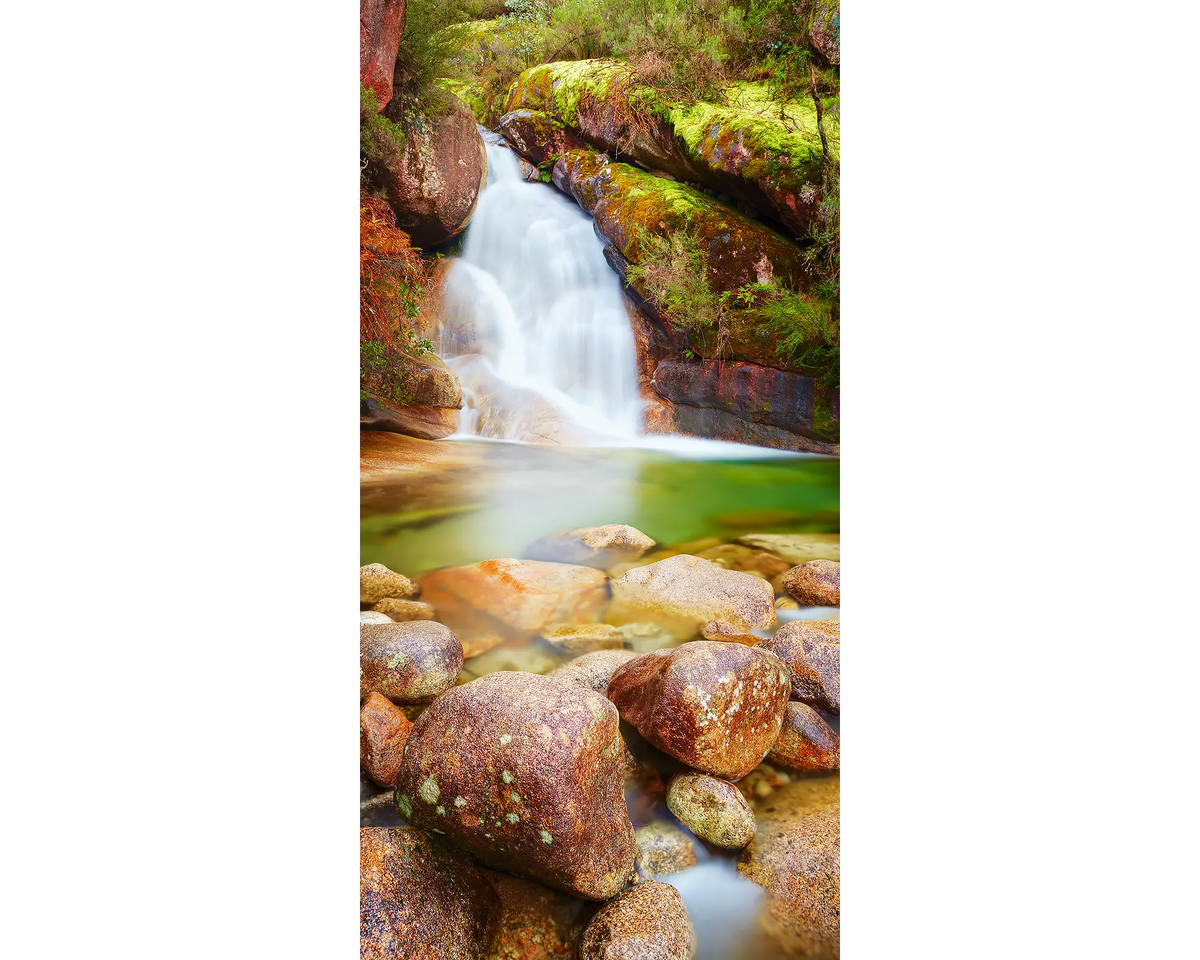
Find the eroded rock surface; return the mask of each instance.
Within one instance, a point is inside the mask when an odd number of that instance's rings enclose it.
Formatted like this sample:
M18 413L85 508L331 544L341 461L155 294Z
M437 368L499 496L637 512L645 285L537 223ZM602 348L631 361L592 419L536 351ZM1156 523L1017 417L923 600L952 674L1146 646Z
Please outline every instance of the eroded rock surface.
M427 703L454 685L463 664L463 648L453 632L441 623L429 621L413 621L404 623L360 624L360 697L365 698L372 692L379 692L394 703L403 705Z
M607 624L583 624L575 626L556 628L543 633L542 637L548 644L568 654L581 654L602 650L622 649L624 642L624 637L619 629Z
M725 642L734 642L749 646L757 644L761 638L752 634L748 634L734 625L722 620L714 620L706 623L701 627L701 637L706 640Z
M840 625L838 621L802 621L790 622L780 629L774 637L760 641L755 649L768 651L778 656L787 666L790 673L792 698L836 715L840 715Z
M436 611L433 606L425 602L410 600L398 600L388 598L374 604L373 611L386 615L391 622L405 622L419 620L436 620Z
M672 778L666 797L668 807L675 816L696 835L717 846L728 849L739 849L746 846L755 836L755 820L753 812L743 794L730 782L704 774L693 772L678 775Z
M790 566L798 565L814 559L840 560L840 537L836 534L753 534L739 537L735 543L759 549L778 556Z
M406 12L406 0L360 0L360 83L374 91L377 108L382 109L391 99L398 47L403 32Z
M695 932L680 894L673 886L651 880L636 884L602 907L587 926L579 945L579 960L689 960L694 956L696 948Z
M634 860L633 830L625 808L623 751L617 711L607 699L575 682L523 673L494 673L448 691L431 704L414 724L396 783L397 805L412 824L439 831L490 866L540 881L584 899L601 900L614 896L632 875Z

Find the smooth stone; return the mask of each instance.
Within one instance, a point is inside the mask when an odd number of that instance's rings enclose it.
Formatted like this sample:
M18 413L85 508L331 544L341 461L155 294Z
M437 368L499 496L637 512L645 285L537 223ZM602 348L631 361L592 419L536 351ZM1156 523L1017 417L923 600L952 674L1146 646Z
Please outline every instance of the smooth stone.
M813 560L791 568L783 577L783 585L789 595L802 605L840 607L840 562L825 560Z
M670 629L678 639L689 639L697 634L702 623L712 620L725 620L746 631L771 628L776 622L773 590L768 582L749 573L727 570L707 560L686 554L676 556L630 570L610 583L612 599L608 620L616 625L647 620L658 623Z
M575 626L554 628L543 633L543 639L552 646L568 654L577 655L599 650L624 648L625 639L621 631L617 628L607 624L583 624Z
M360 624L394 623L394 621L384 613L372 610L360 611Z
M788 701L785 719L780 735L767 757L770 762L802 771L833 771L839 769L840 755L840 739L815 709L799 701Z
M828 620L797 620L786 624L773 637L760 641L756 649L768 651L778 656L787 666L791 676L791 697L835 715L840 715L840 622Z
M648 879L679 872L695 865L698 861L694 840L675 824L665 820L658 820L635 829L635 842L637 849L636 864L640 875Z
M638 656L636 652L623 650L601 650L578 657L550 672L549 676L578 683L605 696L612 675L619 666Z
M725 621L716 620L705 623L701 628L701 637L706 640L729 642L734 642L749 646L757 644L761 638L745 632L736 626Z
M737 538L736 543L768 552L777 556L791 566L818 559L840 561L840 536L836 534L752 534Z
M387 616L393 622L406 622L422 620L436 620L436 611L431 604L419 601L385 598L374 605L372 609Z
M590 915L589 905L583 901L530 880L484 868L483 873L491 883L502 903L497 936L488 960L555 960L574 956L578 942Z
M423 599L436 607L440 618L462 639L465 656L471 657L506 642L523 642L555 627L597 622L607 602L607 577L601 572L586 566L517 559L493 559L476 564L442 569L420 577Z
M419 596L420 588L406 577L391 570L381 563L375 563L360 567L360 601L364 604L374 604L386 598L409 599Z
M580 960L691 960L696 950L695 932L680 894L673 886L653 880L647 880L634 885L603 906L592 919L581 938L578 954Z
M369 827L360 829L360 960L393 960L398 957L449 960L484 960L496 936L501 902L488 880L466 857L424 831L408 828Z
M529 545L523 555L530 559L584 565L604 569L617 563L635 561L645 555L655 544L654 540L634 527L623 524L610 524L602 526L577 528L546 536Z
M492 867L540 881L585 900L606 900L621 890L633 872L635 848L623 794L624 758L617 710L607 699L575 682L525 673L499 672L449 690L428 707L414 725L396 781L397 805L412 824L444 832L453 842Z
M360 708L360 765L369 778L380 786L389 788L393 786L408 735L412 728L412 724L402 711L381 694L372 692L367 697Z
M378 691L394 703L404 705L427 703L455 684L463 664L462 646L452 631L442 624L430 621L415 621L402 623L360 625L360 697L365 699L370 692Z
M668 789L666 800L669 809L681 822L700 838L725 849L739 849L746 846L755 836L755 817L747 801L738 788L728 781L693 772L673 776Z
M739 644L701 640L643 655L617 668L609 684L607 695L617 707L623 719L635 727L644 738L668 754L701 771L732 780L745 775L761 761L778 736L790 690L787 667L773 654Z

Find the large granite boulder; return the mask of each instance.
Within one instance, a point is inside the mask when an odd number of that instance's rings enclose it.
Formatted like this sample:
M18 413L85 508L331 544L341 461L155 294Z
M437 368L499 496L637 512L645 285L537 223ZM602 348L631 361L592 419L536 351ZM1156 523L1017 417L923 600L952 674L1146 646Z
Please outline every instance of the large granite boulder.
M496 936L501 901L489 883L469 859L425 831L406 828L369 827L360 829L360 959L370 960L485 960Z
M640 655L632 650L609 649L596 651L582 655L553 670L549 675L578 683L603 695L605 694L612 675L619 666Z
M403 705L428 703L454 684L463 665L463 650L458 638L442 623L422 621L360 625L360 697L364 699L372 692L378 692L394 703Z
M446 692L423 712L412 729L396 784L396 800L402 814L415 825L439 831L491 867L541 881L583 899L605 900L619 892L633 873L635 847L623 794L624 758L617 711L607 699L575 682L542 676L508 672L490 674Z
M790 673L792 698L836 715L840 715L840 625L838 621L805 621L789 622L771 638L760 641L755 648L775 654L786 664Z
M391 345L375 347L378 352L363 355L360 370L360 428L403 434L426 440L443 439L458 431L463 397L462 386L456 374L436 354L407 352Z
M497 937L488 960L558 960L574 956L579 939L590 917L590 904L536 882L508 874L484 869L484 873L501 899L501 908Z
M790 689L787 669L777 657L758 648L729 642L695 641L673 649L658 650L630 661L618 668L609 683L608 695L622 715L648 742L700 771L731 780L742 777L762 761L779 734Z

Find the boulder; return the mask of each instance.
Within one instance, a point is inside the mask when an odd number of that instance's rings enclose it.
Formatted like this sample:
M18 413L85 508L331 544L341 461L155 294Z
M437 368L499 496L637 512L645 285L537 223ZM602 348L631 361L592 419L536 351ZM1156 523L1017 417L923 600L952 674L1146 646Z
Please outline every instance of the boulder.
M767 756L768 760L775 764L806 771L833 771L839 769L840 757L840 739L815 709L798 701L788 701L784 723L778 739Z
M506 113L500 120L497 128L517 152L536 166L555 160L560 155L568 151L585 147L583 141L567 131L561 122L544 112L520 109Z
M360 959L367 960L485 960L496 935L501 901L487 880L468 859L425 831L404 828L369 827L360 829Z
M691 772L673 776L668 789L666 801L671 812L698 837L724 849L742 849L755 837L755 818L748 802L739 790L730 782L700 773Z
M404 622L420 620L436 620L436 611L430 604L418 601L406 600L385 599L373 605L373 611L386 615L391 622Z
M364 604L374 604L385 599L411 599L419 595L420 589L418 585L380 563L373 563L360 567L360 601Z
M676 825L668 820L656 820L635 830L635 842L637 849L636 863L639 874L647 879L679 872L694 866L698 861L694 840Z
M691 960L696 950L695 932L679 892L672 886L651 879L634 885L606 904L595 914L581 938L578 953L579 960Z
M679 640L696 636L701 625L712 620L724 620L744 630L767 629L775 624L774 592L768 582L744 572L726 570L709 561L691 555L681 554L670 558L629 570L622 576L611 581L612 600L608 620L615 625L648 620L669 628Z
M391 136L376 136L365 153L364 178L373 194L384 197L394 211L398 228L408 234L416 247L427 248L449 240L466 229L487 176L486 152L472 113L461 101L442 89L424 95L396 94L380 115L393 126Z
M573 957L580 937L590 916L589 904L530 880L485 869L484 873L500 898L501 908L497 937L488 960L560 960L564 957Z
M734 543L767 552L780 558L789 566L801 564L814 559L840 560L840 538L838 534L753 534L739 537Z
M701 628L701 637L705 640L724 642L734 642L749 646L757 644L761 638L752 634L748 634L739 628L725 621L715 620L705 623Z
M401 710L379 693L369 693L360 710L360 765L369 778L379 786L392 788L412 724Z
M732 780L742 777L761 761L779 735L789 691L788 671L778 657L755 648L727 642L695 641L674 649L653 651L618 667L610 681L607 694L622 715L649 742L670 755L699 770Z
M577 683L530 673L494 673L448 691L429 706L414 725L396 782L397 803L403 815L415 825L443 832L456 844L496 869L535 879L585 900L605 900L615 895L632 875L635 849L623 793L623 753L617 711L607 699Z
M792 568L783 576L783 584L788 593L802 605L840 607L840 562L828 560L812 560Z
M575 626L557 628L543 632L543 638L548 644L565 653L575 655L601 650L618 650L624 647L624 637L619 629L607 624L583 624Z
M800 620L786 624L774 637L762 641L754 648L775 654L787 665L791 679L791 697L835 715L840 715L840 624L836 621L816 621Z
M455 684L463 663L462 645L452 631L440 623L428 621L360 625L360 697L364 699L372 692L379 692L394 703L404 705L428 703Z
M574 682L604 695L612 675L619 666L639 656L633 651L611 649L592 652L579 657L550 672L550 676Z
M407 0L360 0L360 83L373 91L378 110L382 110L391 99L398 48L404 27Z
M436 607L441 618L462 640L465 656L472 657L505 642L524 642L554 627L597 622L607 602L607 577L601 572L585 566L515 559L492 559L475 564L432 571L419 578L423 599Z
M635 528L624 524L610 524L601 526L577 528L542 537L524 549L524 556L530 559L568 563L605 569L615 564L640 559L655 545L654 540Z

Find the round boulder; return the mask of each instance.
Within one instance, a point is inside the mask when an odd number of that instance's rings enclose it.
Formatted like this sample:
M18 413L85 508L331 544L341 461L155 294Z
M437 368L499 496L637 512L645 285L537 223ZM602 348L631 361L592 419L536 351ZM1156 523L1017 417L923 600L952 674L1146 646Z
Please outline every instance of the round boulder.
M775 654L787 665L791 676L791 698L840 716L840 625L838 621L793 621L781 628L774 637L760 641L755 648Z
M755 833L755 820L753 812L740 790L729 782L703 774L692 772L678 775L672 778L666 797L668 807L675 816L696 835L717 846L728 849L741 849L753 840Z
M364 699L372 692L379 692L396 704L405 705L428 703L455 684L463 664L463 650L458 638L444 625L430 621L414 621L401 623L360 624L360 697Z

